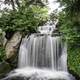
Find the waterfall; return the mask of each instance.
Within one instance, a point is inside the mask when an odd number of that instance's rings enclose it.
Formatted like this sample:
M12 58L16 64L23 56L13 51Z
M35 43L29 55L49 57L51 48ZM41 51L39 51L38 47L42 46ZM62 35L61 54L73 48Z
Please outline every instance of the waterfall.
M19 62L18 67L21 68L27 67L42 68L46 68L51 69L57 71L67 71L67 55L65 47L62 41L61 37L57 36L53 37L49 35L45 35L45 34L41 36L42 35L38 35L38 36L35 34L34 34L29 37L28 38L26 37L23 39L20 47L19 56Z
M63 42L62 37L58 36L52 36L48 34L41 34L35 33L37 34L33 34L28 37L26 36L22 41L20 47L18 61L18 69L16 69L10 72L6 78L2 79L3 80L52 80L50 79L55 80L75 80L75 79L72 75L68 73L67 68L67 45Z

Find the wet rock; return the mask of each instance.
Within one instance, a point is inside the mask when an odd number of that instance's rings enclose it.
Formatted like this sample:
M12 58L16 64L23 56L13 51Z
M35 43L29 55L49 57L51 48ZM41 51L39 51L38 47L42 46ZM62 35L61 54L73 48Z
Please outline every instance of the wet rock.
M10 65L6 62L1 62L0 65L0 78L4 77L11 69Z
M16 32L16 34L15 32L11 39L7 42L5 50L6 51L6 55L7 59L8 59L15 55L17 51L22 38L22 34L20 32Z

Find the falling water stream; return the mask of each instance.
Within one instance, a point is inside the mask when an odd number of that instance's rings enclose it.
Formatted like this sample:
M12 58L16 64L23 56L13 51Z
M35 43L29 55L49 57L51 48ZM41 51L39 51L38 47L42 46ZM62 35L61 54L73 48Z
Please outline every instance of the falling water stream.
M50 69L56 71L67 71L67 62L66 64L67 57L66 50L61 40L61 37L57 36L53 37L49 35L44 34L42 35L40 34L36 35L38 34L34 34L32 35L27 38L27 37L24 39L23 40L20 48L19 55L19 68L27 67L40 68L45 68Z

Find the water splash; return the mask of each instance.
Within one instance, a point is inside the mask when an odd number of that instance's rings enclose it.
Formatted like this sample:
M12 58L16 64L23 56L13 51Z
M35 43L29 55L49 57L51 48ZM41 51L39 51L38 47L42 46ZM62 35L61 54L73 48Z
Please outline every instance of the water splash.
M39 69L35 68L30 67L32 68L28 67L27 68L17 69L9 74L10 75L5 78L1 80L75 80L73 76L72 78L72 75L69 74L69 73L61 71L55 71L47 69L40 69L38 68Z

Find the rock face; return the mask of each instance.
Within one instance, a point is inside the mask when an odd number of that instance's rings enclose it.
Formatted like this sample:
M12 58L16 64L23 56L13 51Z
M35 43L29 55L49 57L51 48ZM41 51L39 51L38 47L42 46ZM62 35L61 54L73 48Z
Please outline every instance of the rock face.
M22 34L20 32L16 32L8 42L7 42L5 50L6 51L6 55L7 59L8 59L15 55L15 53L16 53L20 43L22 38Z

